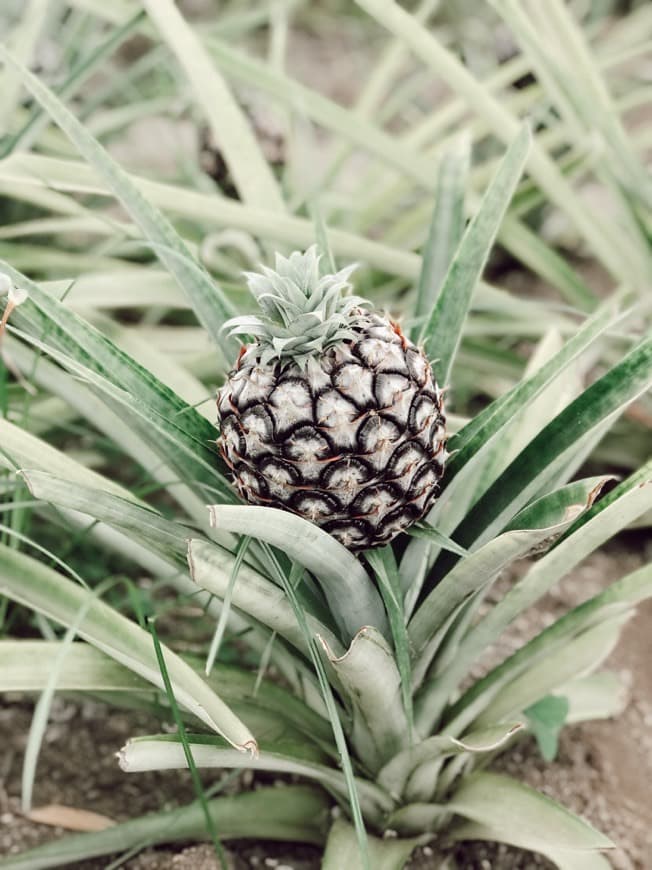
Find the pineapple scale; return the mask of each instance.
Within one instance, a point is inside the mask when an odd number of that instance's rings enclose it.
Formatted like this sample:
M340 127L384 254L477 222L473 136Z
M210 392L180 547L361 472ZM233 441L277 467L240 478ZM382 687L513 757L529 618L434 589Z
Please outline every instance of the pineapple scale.
M353 551L384 545L428 511L438 490L446 456L445 419L442 394L433 379L428 359L395 325L379 314L360 311L351 338L342 341L311 359L303 369L287 359L263 365L255 343L248 346L218 394L218 411L221 428L219 447L241 497L248 502L290 510L319 525Z

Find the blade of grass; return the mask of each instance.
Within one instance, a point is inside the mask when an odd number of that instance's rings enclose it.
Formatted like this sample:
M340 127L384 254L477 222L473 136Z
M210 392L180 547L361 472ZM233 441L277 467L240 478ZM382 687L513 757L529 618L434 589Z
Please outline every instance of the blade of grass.
M223 601L223 606L221 610L219 619L212 639L207 658L205 668L205 675L209 676L214 666L227 625L231 609L233 591L239 571L247 551L251 538L243 536L239 542L234 563L229 581Z
M414 723L412 692L412 680L410 654L410 647L403 604L398 570L391 545L378 550L369 550L365 552L365 557L375 574L389 619L397 665L400 678L402 701L408 727L407 740L412 742Z
M195 764L183 721L178 706L155 625L155 619L151 616L148 620L148 627L152 637L157 661L165 691L178 732L179 739L183 747L184 754L191 777L194 789L205 819L206 827L212 841L214 849L222 870L227 870L226 856L212 817L210 813L203 786Z
M5 595L63 625L70 626L90 596L91 600L77 634L157 686L162 685L148 633L103 602L95 599L82 587L23 554L13 551L6 547L0 547L0 592ZM240 751L247 752L256 746L253 736L229 708L192 669L170 650L166 650L168 670L173 675L176 693L186 708L197 715L209 728L221 734Z

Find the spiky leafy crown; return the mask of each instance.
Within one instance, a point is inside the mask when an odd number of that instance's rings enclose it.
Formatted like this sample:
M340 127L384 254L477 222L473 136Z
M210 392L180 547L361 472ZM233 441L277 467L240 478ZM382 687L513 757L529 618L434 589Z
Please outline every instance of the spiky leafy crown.
M350 294L352 287L348 279L357 266L351 265L334 274L320 275L320 257L314 245L304 253L296 251L286 258L276 253L275 270L261 265L262 273L245 273L250 290L258 302L262 315L239 316L228 321L229 335L246 335L255 337L257 343L249 350L259 356L262 364L284 359L293 361L303 369L310 358L318 356L331 346L354 336L353 328L361 315L359 308L369 304L366 300Z

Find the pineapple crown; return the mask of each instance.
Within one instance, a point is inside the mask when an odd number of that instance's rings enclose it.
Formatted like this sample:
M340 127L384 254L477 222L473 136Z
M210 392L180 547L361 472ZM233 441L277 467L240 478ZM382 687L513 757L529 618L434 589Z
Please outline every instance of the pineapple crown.
M274 270L261 265L261 273L245 273L250 291L258 302L262 315L237 316L225 323L230 335L246 335L255 337L256 342L251 350L260 355L260 362L264 365L277 360L291 360L304 370L311 357L318 356L331 346L354 337L353 329L361 315L360 307L369 304L366 300L350 294L352 286L348 280L357 264L350 265L334 274L320 275L320 257L314 244L304 253L296 251L287 258L276 253Z

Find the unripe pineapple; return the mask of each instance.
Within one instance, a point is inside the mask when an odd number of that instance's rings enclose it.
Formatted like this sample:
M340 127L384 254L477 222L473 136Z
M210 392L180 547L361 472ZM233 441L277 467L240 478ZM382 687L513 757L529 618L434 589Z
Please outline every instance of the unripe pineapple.
M249 286L264 316L242 316L229 321L230 333L253 336L255 341L243 348L218 397L221 454L232 472L239 493L247 502L289 510L316 523L353 551L382 546L425 514L436 494L445 459L445 421L442 396L424 353L403 335L399 327L381 314L367 310L368 302L350 294L352 265L334 274L319 277L319 257L314 246L305 253L294 252L288 259L277 254L275 271L264 267L263 274L247 274Z

